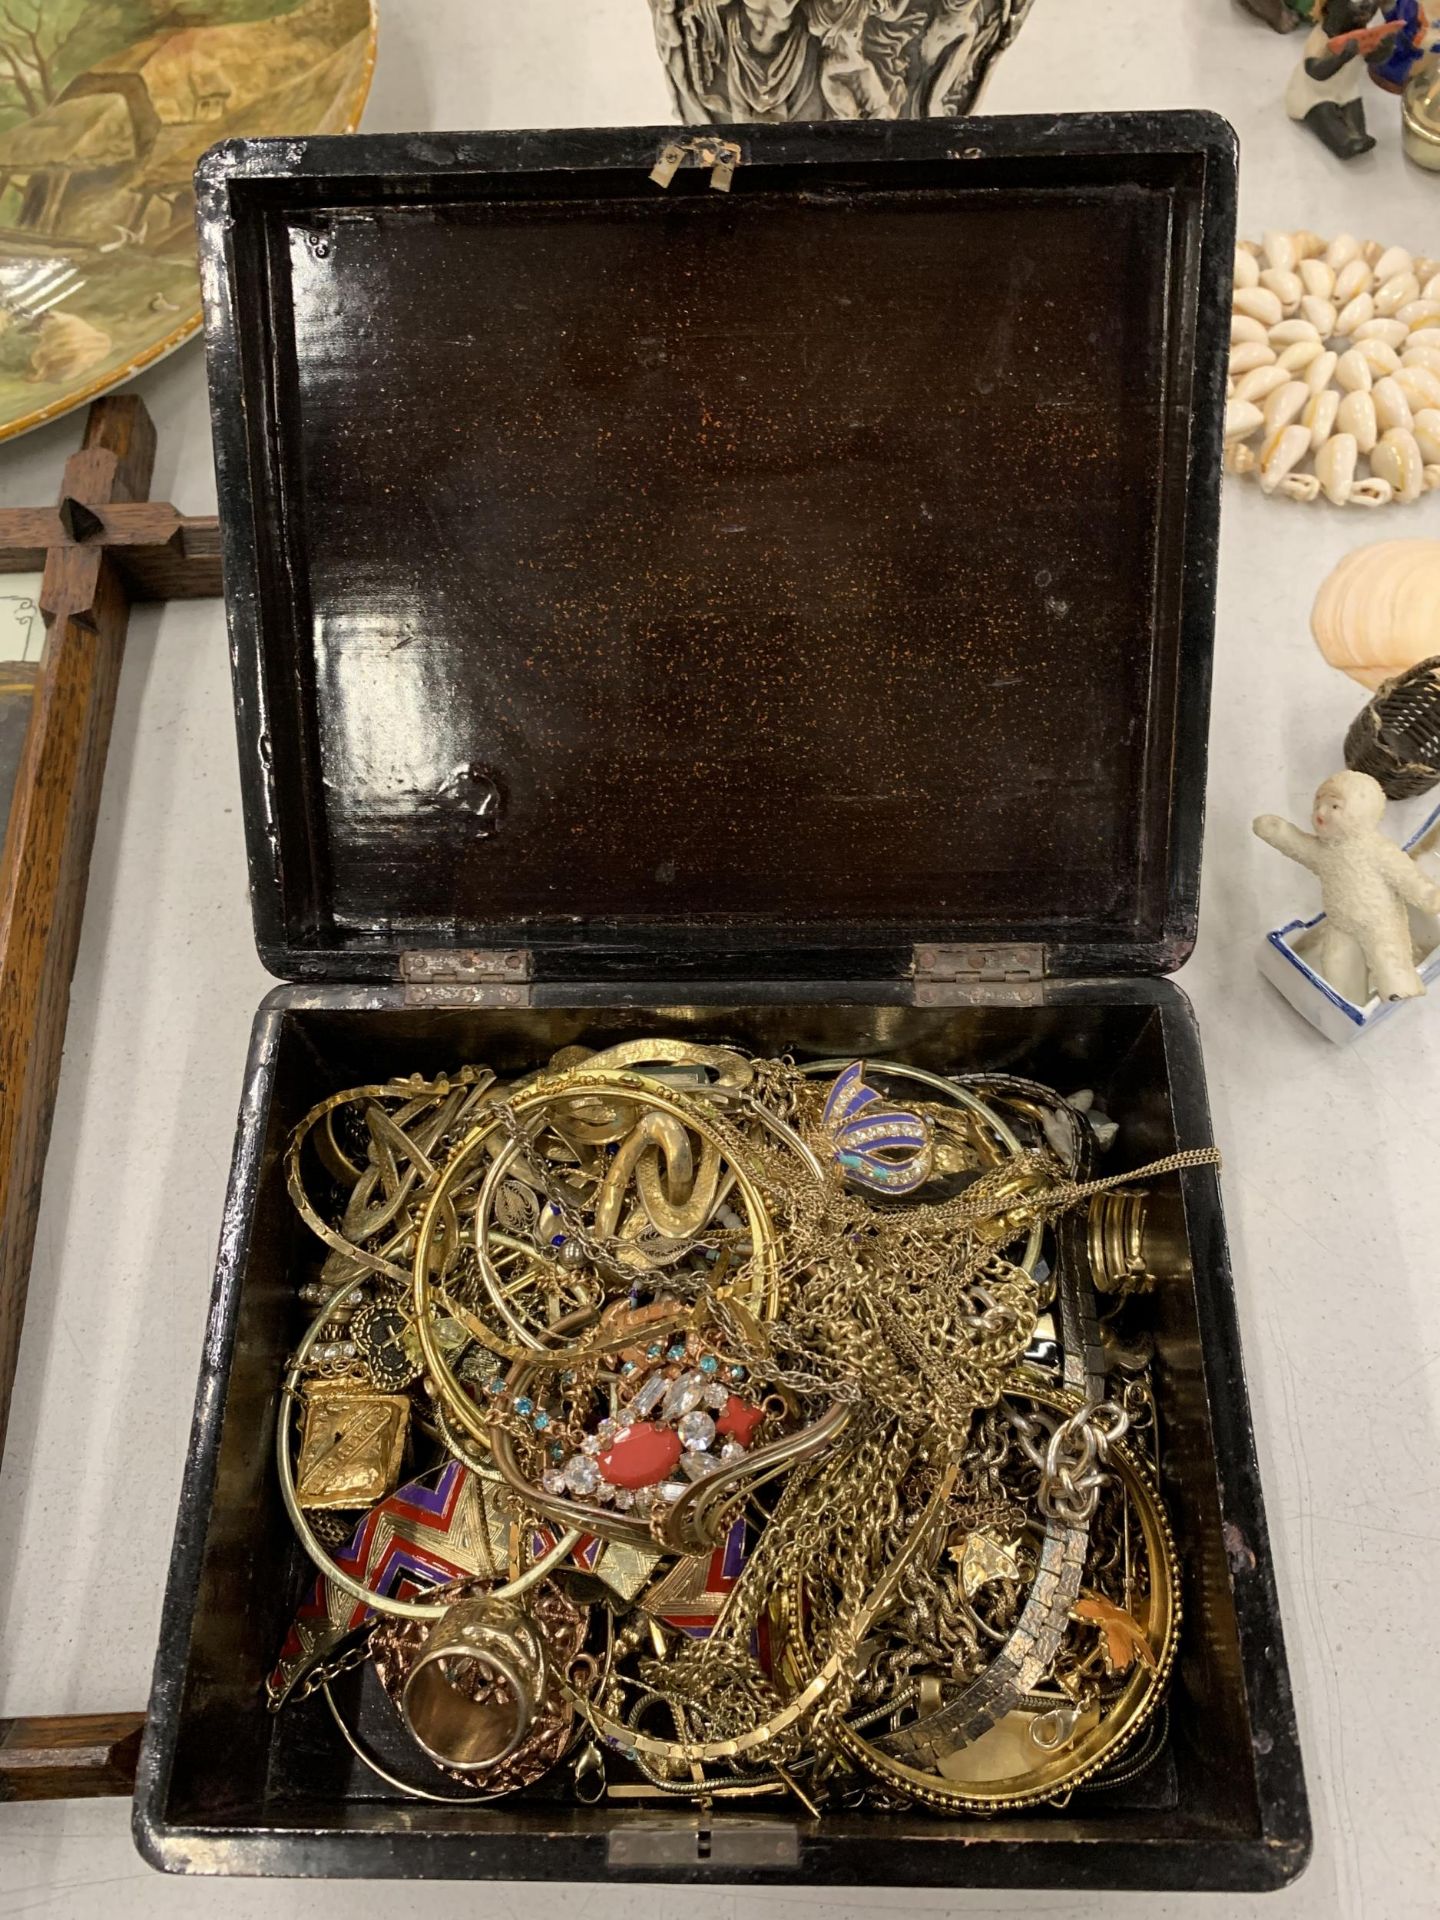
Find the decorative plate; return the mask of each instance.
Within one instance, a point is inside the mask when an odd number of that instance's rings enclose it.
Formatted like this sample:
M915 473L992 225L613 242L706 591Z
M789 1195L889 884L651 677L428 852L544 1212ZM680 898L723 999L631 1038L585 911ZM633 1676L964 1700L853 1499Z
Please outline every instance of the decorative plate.
M125 380L187 339L200 326L192 179L195 162L213 143L229 137L354 131L369 89L377 36L371 0L44 0L0 0L0 440L34 428Z

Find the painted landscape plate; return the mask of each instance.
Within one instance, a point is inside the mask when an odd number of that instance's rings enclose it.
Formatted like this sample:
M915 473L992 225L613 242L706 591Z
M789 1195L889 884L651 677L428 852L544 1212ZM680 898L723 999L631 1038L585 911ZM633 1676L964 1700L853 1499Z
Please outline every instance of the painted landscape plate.
M116 385L187 339L200 325L192 178L195 162L215 142L229 137L346 132L357 127L373 69L376 33L373 0L0 0L0 440L27 431Z

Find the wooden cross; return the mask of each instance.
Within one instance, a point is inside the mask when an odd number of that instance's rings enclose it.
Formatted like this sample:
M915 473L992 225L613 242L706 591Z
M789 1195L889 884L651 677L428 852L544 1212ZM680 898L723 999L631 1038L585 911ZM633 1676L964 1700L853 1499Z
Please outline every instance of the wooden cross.
M130 608L137 601L214 596L221 591L218 521L148 501L155 451L155 427L138 397L106 396L90 407L81 448L67 460L56 507L0 510L0 574L44 570L40 602L46 637L0 861L0 1457L3 1452L90 858ZM141 1715L0 1722L0 1800L129 1791Z

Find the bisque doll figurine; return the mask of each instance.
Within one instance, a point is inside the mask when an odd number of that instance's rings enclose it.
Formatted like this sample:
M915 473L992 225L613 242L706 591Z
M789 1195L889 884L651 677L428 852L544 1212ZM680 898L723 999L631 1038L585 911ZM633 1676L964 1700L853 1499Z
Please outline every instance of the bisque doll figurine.
M1312 815L1314 835L1273 814L1258 816L1252 825L1258 837L1318 875L1325 918L1316 955L1319 972L1349 999L1363 1003L1372 993L1391 1001L1424 995L1426 988L1415 966L1407 905L1440 914L1440 887L1431 882L1409 854L1378 830L1387 805L1380 784L1367 774L1345 771L1326 780L1316 793Z

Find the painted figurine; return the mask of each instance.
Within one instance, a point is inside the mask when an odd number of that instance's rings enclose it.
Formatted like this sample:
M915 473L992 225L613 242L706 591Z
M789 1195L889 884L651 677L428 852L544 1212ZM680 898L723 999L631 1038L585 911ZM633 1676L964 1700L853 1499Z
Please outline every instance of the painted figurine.
M1434 49L1434 34L1432 24L1420 0L1388 0L1384 10L1386 23L1398 24L1400 31L1389 35L1377 45L1374 54L1366 56L1371 81L1383 90L1397 96L1402 94L1408 80Z
M1370 775L1347 771L1328 778L1315 794L1312 835L1276 815L1261 815L1252 823L1257 837L1318 875L1325 917L1316 954L1317 970L1349 999L1361 1005L1372 993L1391 1001L1423 995L1427 989L1415 966L1407 905L1440 914L1440 887L1431 882L1409 854L1378 830L1387 805L1381 787Z
M1423 42L1428 29L1418 0L1387 0L1382 10L1378 0L1314 0L1310 8L1296 7L1315 21L1285 94L1288 116L1308 126L1337 157L1348 160L1373 148L1376 142L1367 129L1361 93L1367 65L1373 74L1389 74L1398 60L1403 66L1417 30ZM1376 11L1384 12L1381 22L1371 26ZM1394 80L1383 78L1380 84L1394 87Z

